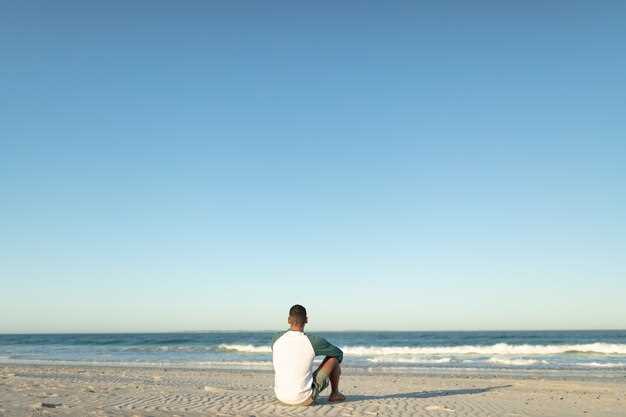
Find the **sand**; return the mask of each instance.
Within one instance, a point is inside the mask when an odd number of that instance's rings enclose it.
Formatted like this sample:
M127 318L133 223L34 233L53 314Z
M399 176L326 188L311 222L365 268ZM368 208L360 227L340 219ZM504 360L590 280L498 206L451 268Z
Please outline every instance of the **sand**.
M311 407L285 406L275 401L272 391L272 373L263 371L242 371L112 367L20 365L0 365L0 417L39 416L138 416L142 417L183 416L327 416L331 417L370 416L445 416L449 417L560 416L626 416L626 376L607 379L587 379L583 376L563 378L549 378L540 376L418 375L374 374L345 370L342 380L342 390L349 400L340 404L327 404L325 392L319 404Z

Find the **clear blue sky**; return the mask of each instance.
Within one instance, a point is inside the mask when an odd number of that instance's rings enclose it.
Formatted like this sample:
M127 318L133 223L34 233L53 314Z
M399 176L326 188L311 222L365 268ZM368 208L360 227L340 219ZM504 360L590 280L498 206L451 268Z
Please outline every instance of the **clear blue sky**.
M626 2L611 2L394 2L151 2L6 1L0 7L0 331L127 331L283 328L288 307L297 301L309 307L312 329L471 329L626 328Z

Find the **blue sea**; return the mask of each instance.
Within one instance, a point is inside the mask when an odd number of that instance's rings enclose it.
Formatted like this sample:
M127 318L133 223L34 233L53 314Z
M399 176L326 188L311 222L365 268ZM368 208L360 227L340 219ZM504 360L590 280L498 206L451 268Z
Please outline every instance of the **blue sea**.
M626 331L480 331L458 332L315 332L342 348L345 354L344 365L370 372L382 371L401 372L488 370L534 370L580 372L600 371L613 374L626 372ZM271 339L274 332L208 332L109 334L60 334L0 335L0 363L77 364L244 369L271 369Z

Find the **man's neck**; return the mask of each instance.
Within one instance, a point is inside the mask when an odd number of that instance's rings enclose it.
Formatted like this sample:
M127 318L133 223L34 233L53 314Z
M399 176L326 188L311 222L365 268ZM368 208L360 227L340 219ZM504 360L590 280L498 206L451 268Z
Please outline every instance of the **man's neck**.
M301 327L291 326L290 329L292 331L302 332L304 331L304 327Z

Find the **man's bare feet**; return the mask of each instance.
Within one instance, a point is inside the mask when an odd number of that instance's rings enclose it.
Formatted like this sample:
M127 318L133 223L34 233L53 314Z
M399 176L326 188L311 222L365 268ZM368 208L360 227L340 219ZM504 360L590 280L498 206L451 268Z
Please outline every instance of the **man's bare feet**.
M341 402L345 400L346 398L344 395L339 392L335 393L331 393L328 400L330 402Z

